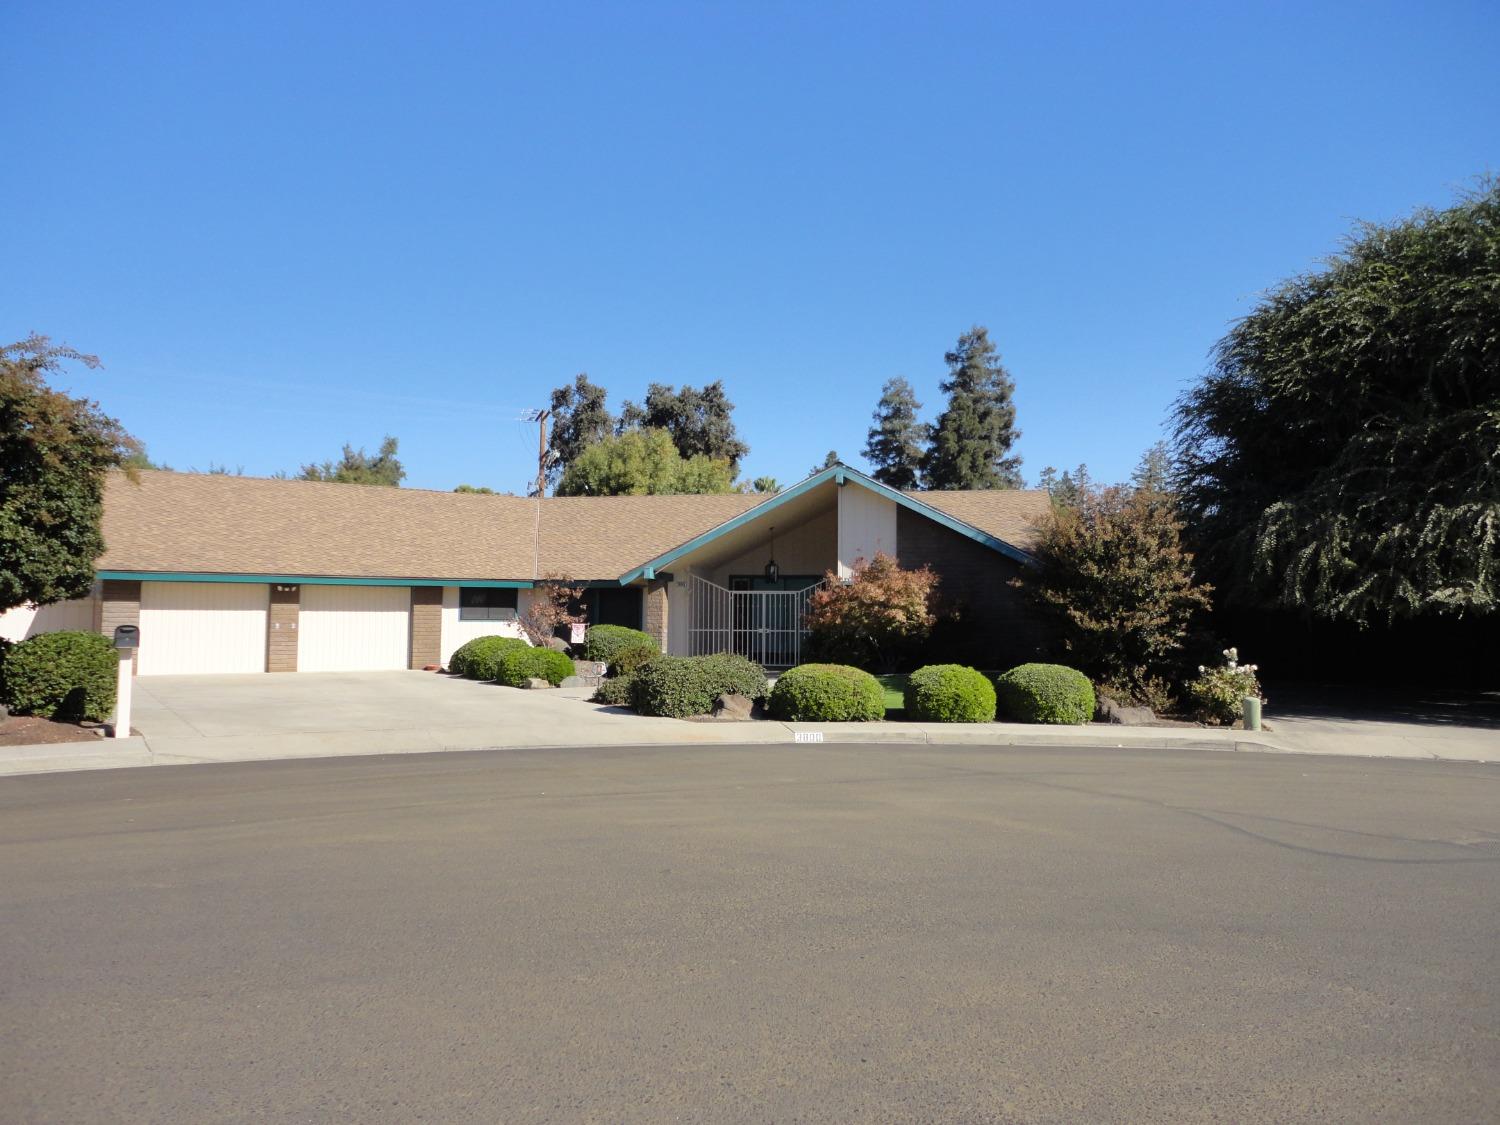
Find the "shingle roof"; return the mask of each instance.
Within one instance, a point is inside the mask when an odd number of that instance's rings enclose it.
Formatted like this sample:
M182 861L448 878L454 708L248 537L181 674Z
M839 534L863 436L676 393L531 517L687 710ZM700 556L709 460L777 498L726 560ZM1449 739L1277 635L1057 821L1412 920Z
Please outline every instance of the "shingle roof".
M1048 493L1042 490L971 490L961 491L906 492L912 497L1024 551L1028 551L1035 545L1038 533L1037 525L1050 510L1051 504Z
M587 580L612 579L729 520L767 498L748 494L548 498L540 503L521 497L143 470L137 483L113 473L106 486L104 528L107 550L98 565L100 570L475 580L525 579L560 574ZM914 498L1024 550L1035 540L1030 524L1046 510L1046 494L1030 492L914 493Z

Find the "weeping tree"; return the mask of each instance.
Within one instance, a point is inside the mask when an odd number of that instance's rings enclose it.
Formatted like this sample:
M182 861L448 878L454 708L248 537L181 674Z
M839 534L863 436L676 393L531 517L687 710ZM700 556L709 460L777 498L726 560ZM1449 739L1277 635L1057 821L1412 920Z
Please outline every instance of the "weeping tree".
M1500 562L1500 183L1489 182L1445 211L1425 210L1392 225L1362 224L1325 268L1294 278L1273 291L1216 346L1210 371L1176 404L1176 485L1199 565L1229 607L1290 609L1323 621L1359 625L1495 613Z

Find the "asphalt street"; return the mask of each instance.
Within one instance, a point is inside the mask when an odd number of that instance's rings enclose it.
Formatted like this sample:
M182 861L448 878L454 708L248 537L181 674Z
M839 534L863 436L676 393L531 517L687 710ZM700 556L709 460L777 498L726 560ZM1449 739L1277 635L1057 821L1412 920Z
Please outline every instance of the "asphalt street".
M1500 767L1229 753L897 746L760 746L499 752L169 767L0 779L0 1122L1035 1121L1500 1121Z

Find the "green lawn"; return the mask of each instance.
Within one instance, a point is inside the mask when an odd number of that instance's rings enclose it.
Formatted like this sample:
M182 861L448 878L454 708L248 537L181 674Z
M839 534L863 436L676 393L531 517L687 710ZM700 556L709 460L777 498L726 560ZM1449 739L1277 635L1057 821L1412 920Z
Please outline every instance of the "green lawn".
M887 674L875 676L884 690L885 698L885 706L887 711L898 710L905 710L905 690L909 682L909 676L905 674Z

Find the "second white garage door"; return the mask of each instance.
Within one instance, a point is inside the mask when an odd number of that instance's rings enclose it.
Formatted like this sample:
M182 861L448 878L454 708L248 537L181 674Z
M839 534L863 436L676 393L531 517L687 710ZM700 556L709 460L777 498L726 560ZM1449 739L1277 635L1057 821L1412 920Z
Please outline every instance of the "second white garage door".
M316 585L302 585L298 629L298 669L305 672L404 669L408 667L410 604L409 587Z

